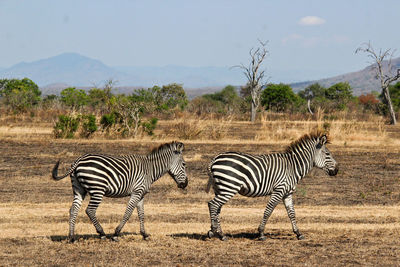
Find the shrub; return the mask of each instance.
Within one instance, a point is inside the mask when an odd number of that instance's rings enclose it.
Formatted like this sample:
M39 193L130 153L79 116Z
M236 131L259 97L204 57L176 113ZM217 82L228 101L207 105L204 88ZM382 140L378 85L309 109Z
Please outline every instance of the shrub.
M141 125L142 127L144 132L151 136L155 135L154 134L154 131L156 127L158 120L157 118L152 118L148 121L144 122L143 121Z
M55 125L53 129L53 131L55 138L73 138L75 133L78 129L80 121L78 117L76 117L65 115L59 115L58 120Z
M90 114L86 115L82 115L81 119L82 121L81 137L89 138L93 133L97 131L98 128L96 122L96 118L93 114Z
M117 117L115 113L113 112L114 113L104 114L102 117L100 121L100 125L102 126L103 130L104 132L104 130L108 133L113 125L115 125L117 121Z

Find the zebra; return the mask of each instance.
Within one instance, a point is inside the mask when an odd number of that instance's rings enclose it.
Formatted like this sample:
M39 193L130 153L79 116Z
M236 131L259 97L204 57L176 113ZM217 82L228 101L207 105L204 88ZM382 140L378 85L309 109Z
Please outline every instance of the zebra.
M224 204L237 193L248 197L271 196L265 209L263 218L258 228L259 240L266 240L264 233L265 225L272 212L279 202L283 200L289 218L291 222L293 232L296 234L298 240L304 239L296 224L295 212L293 204L292 196L299 181L315 166L323 170L331 176L335 176L338 172L339 168L337 163L326 146L329 141L327 134L320 131L316 131L306 134L287 147L285 152L281 153L274 153L262 155L254 155L237 152L228 152L218 154L210 163L208 167L208 172L209 178L206 190L208 193L212 185L214 190L215 196L208 204L211 222L211 229L207 234L209 238L217 236L222 240L228 240L221 230L219 215Z
M126 210L122 220L115 230L111 240L115 241L119 241L118 237L122 229L130 217L136 206L140 223L140 232L144 240L148 240L149 236L146 232L144 226L144 209L143 199L152 184L162 176L167 173L174 179L179 188L184 189L188 185L188 180L185 169L186 163L183 158L182 153L185 145L182 142L173 142L164 144L154 149L148 155L135 155L115 156L99 154L86 154L77 158L67 173L61 176L57 176L60 160L55 165L52 172L52 179L59 180L70 174L74 197L70 210L68 239L71 243L75 241L75 237L74 233L76 218L85 196L89 194L90 198L86 213L90 219L101 239L106 239L106 236L96 216L96 211L104 196L115 198L130 196Z

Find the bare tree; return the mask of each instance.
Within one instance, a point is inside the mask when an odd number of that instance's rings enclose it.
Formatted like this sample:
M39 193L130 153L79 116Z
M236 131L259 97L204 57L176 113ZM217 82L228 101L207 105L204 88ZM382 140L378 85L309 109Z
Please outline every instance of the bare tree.
M247 85L249 89L251 97L251 121L254 122L256 117L256 113L258 108L260 104L260 97L263 85L263 82L265 74L265 70L260 70L260 67L269 52L266 48L267 42L263 42L259 40L260 46L254 50L254 48L250 49L249 54L251 59L248 67L243 64L238 65L232 67L237 67L243 70L243 72L248 80Z
M391 49L384 50L380 49L378 53L374 50L370 42L364 44L355 51L355 53L362 52L367 53L369 57L373 59L373 67L376 74L376 78L380 80L381 87L382 91L382 95L384 96L384 100L388 107L392 126L396 124L396 118L392 103L389 92L389 85L400 78L400 69L397 69L396 75L393 72L394 68L391 61L393 57L395 50ZM387 65L385 64L387 61Z

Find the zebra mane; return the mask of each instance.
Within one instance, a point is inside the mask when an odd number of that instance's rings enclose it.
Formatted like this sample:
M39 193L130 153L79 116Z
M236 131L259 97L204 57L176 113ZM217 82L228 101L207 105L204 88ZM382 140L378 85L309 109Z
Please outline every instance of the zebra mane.
M328 133L327 133L324 131L319 130L315 130L308 134L305 134L301 137L294 141L286 148L286 152L291 152L295 151L295 148L304 143L310 140L315 140L322 137L324 134L327 138L327 142L325 143L330 143L330 139Z
M158 153L172 148L177 148L179 144L180 144L184 145L182 143L175 141L172 142L163 144L162 144L157 147L153 148L149 154L150 155Z

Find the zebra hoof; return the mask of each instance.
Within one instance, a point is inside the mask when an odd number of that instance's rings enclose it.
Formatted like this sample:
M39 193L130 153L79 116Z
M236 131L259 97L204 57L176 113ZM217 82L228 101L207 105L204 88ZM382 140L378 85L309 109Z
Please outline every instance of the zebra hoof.
M221 236L220 239L222 241L228 241L228 237L225 235L223 236Z
M100 238L102 240L106 240L107 239L105 235L101 235Z
M207 234L208 238L212 239L210 238L214 237L214 232L210 230L209 230Z
M150 235L146 235L148 234L144 235L143 236L143 240L147 241L150 240Z
M300 234L301 235L297 235L297 239L300 240L301 240L305 239L304 235Z
M68 243L72 244L75 243L76 239L72 237L73 238L69 238L68 241Z
M119 242L120 241L118 237L119 236L112 236L111 240L115 242Z
M266 236L263 235L258 237L258 241L265 241L267 239Z

